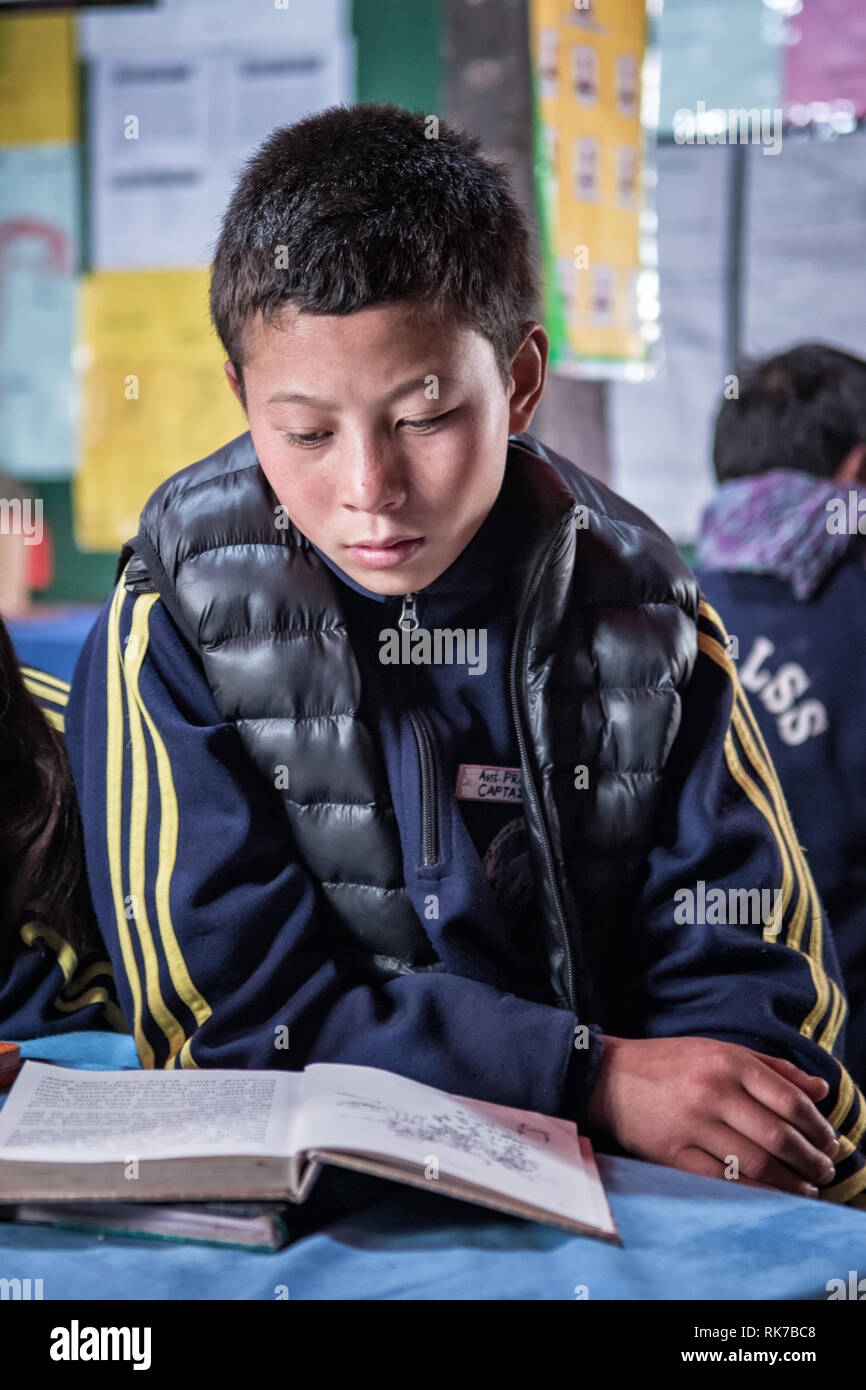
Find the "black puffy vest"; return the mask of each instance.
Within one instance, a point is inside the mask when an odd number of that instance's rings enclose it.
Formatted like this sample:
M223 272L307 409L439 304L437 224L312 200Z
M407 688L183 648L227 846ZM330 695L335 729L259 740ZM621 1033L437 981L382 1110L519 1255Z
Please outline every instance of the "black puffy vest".
M644 514L528 435L511 436L504 485L522 528L522 544L510 570L515 623L510 672L511 703L521 757L531 857L554 1002L613 1032L626 1006L629 945L665 765L680 724L680 692L695 662L698 585L669 539ZM123 548L118 565L130 591L157 591L199 658L221 714L234 723L274 797L281 799L293 838L286 851L300 856L318 887L320 904L337 959L349 971L375 980L438 967L436 955L403 885L401 845L381 751L359 714L361 679L342 611L339 581L281 510L247 433L160 484L143 509L138 535ZM275 792L276 768L288 768L288 786Z

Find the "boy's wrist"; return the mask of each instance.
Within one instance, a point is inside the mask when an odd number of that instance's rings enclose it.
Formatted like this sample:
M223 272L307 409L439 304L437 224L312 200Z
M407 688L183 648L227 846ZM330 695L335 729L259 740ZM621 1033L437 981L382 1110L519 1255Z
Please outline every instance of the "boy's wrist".
M622 1040L610 1035L601 1034L601 1039L604 1045L601 1063L597 1071L594 1085L587 1106L587 1120L593 1129L604 1135L613 1135L610 1100L611 1071L616 1051Z
M605 1049L601 1030L596 1026L591 1026L586 1030L581 1029L573 1041L566 1070L564 1091L560 1113L576 1123L578 1130L583 1133L590 1125L588 1109L602 1063Z

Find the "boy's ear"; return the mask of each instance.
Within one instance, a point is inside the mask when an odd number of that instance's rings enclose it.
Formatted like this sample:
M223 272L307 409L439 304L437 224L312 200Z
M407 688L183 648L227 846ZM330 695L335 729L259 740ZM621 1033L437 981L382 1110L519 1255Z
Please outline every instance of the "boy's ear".
M231 361L227 359L224 363L224 371L230 386L237 399L245 411L245 406L242 388L235 369Z
M542 325L534 322L514 357L511 365L512 385L509 401L509 434L524 433L529 427L542 393L545 381L549 351L549 339Z

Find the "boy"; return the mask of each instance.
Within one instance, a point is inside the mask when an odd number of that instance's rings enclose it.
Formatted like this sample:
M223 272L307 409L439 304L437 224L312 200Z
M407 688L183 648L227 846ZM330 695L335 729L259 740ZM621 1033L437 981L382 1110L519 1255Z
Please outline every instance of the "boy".
M739 398L722 402L715 429L714 464L720 487L702 518L697 575L705 593L722 608L739 642L739 671L774 759L829 920L850 1007L846 1029L848 1066L858 1086L866 1085L866 753L861 712L866 691L866 658L858 635L866 598L866 538L860 531L866 464L866 361L824 343L807 343L739 368Z
M144 1066L297 1067L323 1060L385 1067L456 1093L570 1117L639 1156L693 1171L846 1202L863 1197L866 1108L839 1060L845 1008L832 947L773 772L742 700L722 629L669 540L640 512L525 435L543 388L548 340L534 316L535 284L526 226L502 171L480 157L477 140L442 123L435 140L421 115L373 104L331 109L273 134L246 166L225 218L212 269L211 310L251 430L156 489L117 568L121 580L80 657L66 725L83 809L93 894ZM708 909L708 889L774 903L744 924Z

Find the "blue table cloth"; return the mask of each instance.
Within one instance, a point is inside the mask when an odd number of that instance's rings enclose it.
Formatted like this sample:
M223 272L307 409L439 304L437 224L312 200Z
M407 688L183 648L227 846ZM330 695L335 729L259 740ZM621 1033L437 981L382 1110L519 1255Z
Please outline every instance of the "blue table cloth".
M623 1249L373 1178L360 1178L373 1198L274 1254L86 1235L0 1223L0 1278L43 1278L44 1299L274 1299L288 1295L291 1300L415 1299L500 1300L827 1299L827 1280L866 1270L866 1213L822 1202L747 1189L624 1158L599 1155L599 1167L624 1244ZM22 1044L23 1055L94 1069L137 1066L131 1037L81 1032Z
M7 625L20 664L38 667L64 680L70 680L82 645L99 612L99 606L76 606L60 612L55 610L44 616L7 620Z

